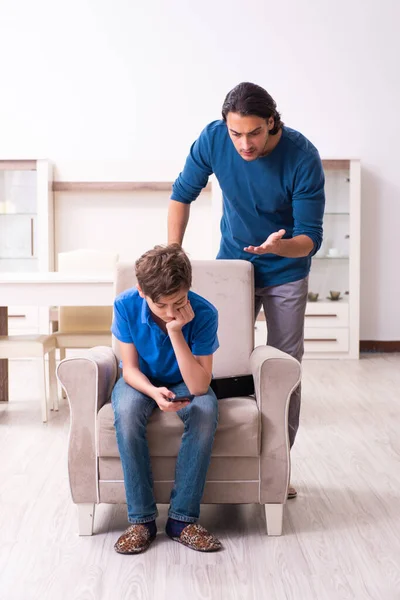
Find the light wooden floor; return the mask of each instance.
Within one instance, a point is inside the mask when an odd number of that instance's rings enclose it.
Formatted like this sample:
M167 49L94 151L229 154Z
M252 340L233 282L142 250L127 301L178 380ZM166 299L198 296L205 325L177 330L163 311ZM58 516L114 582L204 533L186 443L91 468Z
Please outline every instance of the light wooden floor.
M371 355L359 361L305 361L302 425L293 454L293 481L299 488L299 498L287 505L284 518L284 535L279 538L267 538L263 510L258 506L204 506L201 522L220 537L225 551L211 555L195 553L167 539L162 532L166 517L166 506L161 507L158 539L146 554L135 557L120 556L113 551L113 544L126 525L125 506L100 506L96 515L94 537L79 538L76 533L76 515L69 494L66 470L66 450L68 430L68 410L66 405L45 425L41 424L34 369L29 361L11 364L11 403L0 406L0 600L92 600L147 599L296 600L353 599L400 600L400 355Z

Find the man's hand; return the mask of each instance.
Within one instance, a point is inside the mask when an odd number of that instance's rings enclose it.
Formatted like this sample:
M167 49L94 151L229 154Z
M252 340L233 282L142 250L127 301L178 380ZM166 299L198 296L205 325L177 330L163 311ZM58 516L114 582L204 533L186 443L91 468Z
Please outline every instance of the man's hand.
M170 402L167 398L174 398L175 394L166 387L155 387L152 397L163 412L176 412L183 408L189 404L189 402Z
M259 246L249 246L244 248L244 251L254 254L260 255L269 253L274 254L279 254L280 242L282 238L286 232L283 228L278 231L271 234L264 243Z
M184 307L178 309L176 317L172 320L166 324L166 328L169 334L170 333L182 330L183 326L192 321L194 317L194 313L189 300Z

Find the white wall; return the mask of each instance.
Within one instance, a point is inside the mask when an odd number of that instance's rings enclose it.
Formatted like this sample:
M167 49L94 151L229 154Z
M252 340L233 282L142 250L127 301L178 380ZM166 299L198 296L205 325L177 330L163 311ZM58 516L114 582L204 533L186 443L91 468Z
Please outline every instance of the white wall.
M398 141L400 135L399 24L400 4L397 0L283 0L274 3L263 0L240 0L191 2L187 0L68 0L0 0L0 50L3 87L0 96L0 158L48 157L56 162L58 178L92 178L103 179L97 161L134 161L139 179L173 179L181 167L190 144L207 122L219 117L223 96L237 83L245 79L261 84L276 98L286 124L303 132L315 143L324 157L360 157L363 165L362 268L362 313L361 334L363 339L400 339L400 318L397 306L400 293L399 256L400 180Z
M157 244L166 242L167 236L167 215L169 199L169 192L147 192L133 192L73 193L61 192L56 195L56 209L55 224L56 254L78 248L88 248L111 251L119 254L119 259L125 261L134 260L147 250ZM211 219L211 192L203 192L198 201L192 206L190 220L185 238L184 248L192 259L213 259L212 234L212 226L204 227ZM110 235L111 230L115 235Z

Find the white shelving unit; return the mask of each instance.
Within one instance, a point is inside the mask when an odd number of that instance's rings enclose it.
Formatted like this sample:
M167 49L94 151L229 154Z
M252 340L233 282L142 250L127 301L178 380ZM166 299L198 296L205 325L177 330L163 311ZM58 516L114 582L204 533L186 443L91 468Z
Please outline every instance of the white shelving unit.
M323 160L326 179L326 205L324 221L324 241L320 250L314 258L310 274L309 290L319 294L317 302L308 302L306 311L305 328L305 358L359 358L360 285L360 223L361 201L361 168L359 160ZM330 300L330 291L340 292L341 299L336 301Z
M361 207L360 160L322 160L326 179L326 204L324 220L324 241L320 250L313 259L309 282L309 291L318 295L317 301L307 303L305 323L305 358L359 358L360 282L360 211ZM214 250L219 247L219 223L222 207L221 192L214 177L212 181L214 228ZM256 345L266 344L267 332L264 316L262 311L256 324L255 339ZM340 300L330 300L330 291L340 292Z
M52 181L52 167L48 160L0 160L0 272L31 272L40 271L45 272L54 270L54 215ZM13 306L8 308L8 334L48 332L49 323L48 316L48 309L20 306Z

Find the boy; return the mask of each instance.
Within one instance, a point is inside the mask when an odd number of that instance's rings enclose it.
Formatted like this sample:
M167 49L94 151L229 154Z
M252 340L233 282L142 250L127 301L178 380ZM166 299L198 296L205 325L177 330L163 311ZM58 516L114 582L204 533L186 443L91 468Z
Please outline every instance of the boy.
M218 312L206 299L190 291L192 276L190 260L178 244L165 247L157 246L144 254L135 264L138 287L123 292L115 299L112 332L119 342L123 374L113 389L112 398L118 447L122 462L130 526L115 543L115 551L125 554L137 554L147 549L156 536L156 522L157 510L154 498L150 459L146 436L147 421L154 409L176 413L184 424L184 431L176 465L175 481L171 496L166 532L169 537L195 550L214 551L221 548L221 543L197 523L218 417L217 398L209 386L211 381L213 356L219 345L217 336ZM183 397L182 401L172 402L175 397ZM184 399L190 395L195 395L191 401Z

